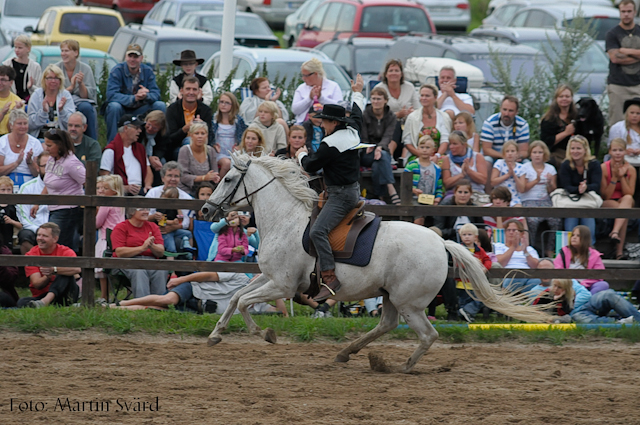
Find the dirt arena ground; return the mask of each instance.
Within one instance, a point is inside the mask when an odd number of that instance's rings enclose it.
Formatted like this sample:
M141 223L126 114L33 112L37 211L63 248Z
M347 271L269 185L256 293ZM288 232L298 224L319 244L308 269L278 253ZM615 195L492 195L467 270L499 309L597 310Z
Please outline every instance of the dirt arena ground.
M414 341L387 340L368 347L346 364L333 363L334 356L344 344L280 342L273 347L262 341L239 336L227 337L216 347L208 349L204 339L136 335L116 337L90 332L77 332L58 335L38 335L5 333L1 336L0 389L0 424L357 424L640 424L640 414L636 404L640 398L640 351L638 346L604 342L562 346L509 344L435 344L410 375L383 374L370 371L367 355L370 351L379 352L391 363L403 363L414 348Z

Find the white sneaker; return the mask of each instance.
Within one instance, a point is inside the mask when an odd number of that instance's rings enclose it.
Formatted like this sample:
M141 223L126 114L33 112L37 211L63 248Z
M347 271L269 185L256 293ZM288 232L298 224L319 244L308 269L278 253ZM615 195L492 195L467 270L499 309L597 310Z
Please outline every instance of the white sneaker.
M618 325L619 324L626 324L630 325L634 323L634 317L632 316L630 316L625 318L617 320Z
M466 322L471 323L475 320L462 308L459 308L458 313Z
M46 306L42 300L32 300L26 305L30 308L41 308Z

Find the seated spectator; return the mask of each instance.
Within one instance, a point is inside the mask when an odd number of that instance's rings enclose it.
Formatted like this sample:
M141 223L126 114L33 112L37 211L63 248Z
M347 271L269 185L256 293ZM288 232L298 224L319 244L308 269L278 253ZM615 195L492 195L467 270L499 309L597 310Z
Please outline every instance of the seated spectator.
M469 293L473 294L470 282L464 282L460 279L456 279L455 285L460 308L458 309L459 316L469 323L473 321L475 316L483 307L483 303L473 298ZM461 226L458 231L462 245L463 245L480 261L488 272L492 266L492 262L483 248L479 246L478 235L478 227L471 223L468 223Z
M40 308L51 304L67 306L77 302L79 291L75 276L81 274L81 267L47 267L25 266L25 273L30 282L29 287L33 297L22 298L17 302L18 307ZM49 222L41 225L37 231L37 245L24 255L31 256L53 256L76 257L75 252L68 247L58 243L61 233L61 229L57 224Z
M293 101L291 107L292 111L296 116L295 120L297 124L302 124L307 118L307 114L311 106L315 103L319 103L323 105L332 104L337 104L343 100L343 96L342 91L337 83L326 78L325 72L321 61L315 57L301 64L301 74L303 82L295 91Z
M44 151L42 145L38 139L28 134L28 115L23 110L15 109L9 113L9 125L12 131L0 138L0 175L7 175L12 179L16 186L20 186L32 179L39 174L37 164L32 160Z
M154 110L149 112L144 119L145 123L137 140L144 145L147 158L149 162L153 175L153 186L158 186L161 182L160 171L164 163L168 161L177 160L177 155L180 145L173 145L167 133L167 126L165 114L161 111Z
M447 152L449 141L449 135L451 127L451 119L448 114L436 108L438 92L437 87L431 84L423 84L419 89L421 107L410 114L406 120L402 136L402 140L405 147L412 156L418 156L417 143L420 137L424 135L429 135L435 142L437 149L436 156L439 158Z
M197 185L196 190L196 194L195 198L204 201L208 200L213 193L216 188L210 182L204 182ZM195 211L194 220L206 221L203 214L200 209ZM193 225L190 226L189 230L193 231Z
M237 99L233 93L229 92L225 92L220 95L218 102L218 110L214 117L211 131L214 141L214 147L217 153L219 174L222 179L229 170L231 165L231 154L236 147L240 144L243 134L247 127L243 119L238 114L239 107Z
M577 106L573 100L574 92L568 85L562 84L557 89L548 111L542 118L540 125L540 138L549 147L551 158L549 162L558 169L565 158L567 145L571 137L575 132L575 122L578 118Z
M555 268L560 269L603 269L605 268L601 259L601 253L594 249L591 245L591 236L589 228L583 225L578 225L572 231L569 246L563 247L554 261ZM605 281L601 279L584 279L579 282L588 289L593 294L604 290L609 289L609 284Z
M280 149L275 152L275 156L289 159L296 158L295 153L296 155L297 150L306 145L308 150L311 151L310 143L307 138L307 133L304 127L299 125L294 125L289 129L289 134L287 147Z
M3 136L9 132L8 126L9 120L9 112L14 109L24 109L25 102L10 90L14 82L16 74L12 67L5 65L0 65L0 136Z
M608 139L610 145L615 138L620 138L626 141L626 154L630 160L635 161L634 167L640 165L640 158L637 157L640 155L640 99L638 97L624 101L624 120L617 122L610 127Z
M446 188L448 188L448 193L451 193L451 189L462 179L470 181L474 192L478 194L484 194L485 190L485 183L487 180L487 165L483 156L469 147L466 141L466 135L459 130L454 130L449 136L449 154L443 156L441 165L443 181Z
M473 115L475 114L475 110L472 97L466 93L456 93L455 89L456 89L457 80L455 70L452 66L446 65L441 68L438 81L439 88L441 93L437 100L437 107L448 114L452 121L456 115L463 111Z
M442 233L442 237L446 240L455 240L459 227L467 223L473 223L477 226L483 223L483 217L457 216L436 216L434 219L434 224ZM445 199L439 205L463 205L473 206L472 197L472 184L467 180L461 180L455 185L453 196Z
M189 230L191 231L194 238L194 243L198 250L197 255L194 259L201 261L206 261L211 246L216 235L210 229L211 223L205 219L201 210L197 210L190 223ZM204 201L208 200L214 191L214 186L208 182L198 183L196 190L196 199Z
M213 101L213 91L210 83L206 77L196 72L196 67L204 63L204 59L198 58L193 50L183 50L180 54L180 60L173 60L173 63L181 68L183 72L177 75L171 80L170 87L170 97L169 101L171 104L182 98L182 94L180 91L183 87L183 83L187 77L195 77L199 82L200 89L198 95L198 100L202 102L209 107Z
M18 267L14 266L0 266L0 308L6 308L15 307L19 299L19 296L15 288L15 283L18 277ZM0 255L12 255L12 250L6 245L1 233L0 235Z
M523 164L516 174L516 187L522 203L523 207L545 207L549 208L553 206L549 193L556 189L557 185L557 173L555 168L546 162L550 159L550 153L547 145L540 141L533 141L530 146L528 155L531 161ZM536 241L537 232L540 224L546 222L550 230L561 230L561 219L554 217L527 217L526 220L532 241ZM546 246L552 247L555 242L555 238L550 235L549 242ZM551 253L545 253L547 256Z
M493 189L490 195L491 204L484 205L488 207L509 207L511 203L511 193L508 188L501 186ZM495 229L504 229L504 223L508 220L514 218L523 223L527 223L523 217L502 217L484 216L483 220L486 226Z
M70 115L68 122L68 133L74 145L74 152L77 158L81 160L85 165L87 161L95 161L99 163L101 162L102 154L102 149L98 141L84 132L87 130L87 120L82 112L75 112Z
M97 238L95 248L95 256L101 259L108 245L107 238L107 230L113 231L116 225L125 220L124 208L120 207L98 206L96 214L96 224ZM118 174L104 176L98 176L96 188L96 194L99 196L123 196L124 190L122 179ZM104 300L108 299L108 282L102 268L95 268L95 277L100 281L101 297Z
M589 143L585 137L577 135L571 137L567 146L566 157L565 161L562 163L558 172L558 187L565 189L569 194L578 195L588 192L593 191L599 194L602 177L602 172L599 161L591 155ZM595 218L564 218L564 229L568 231L574 228L579 224L588 225L592 238L592 244L595 244Z
M80 50L80 45L76 40L68 39L60 43L60 47L62 60L55 65L63 71L64 78L63 83L65 88L72 96L77 111L83 114L85 118L86 132L88 137L94 140L98 139L98 128L97 113L95 107L97 104L97 89L93 71L89 65L79 60Z
M366 107L363 116L363 124L361 130L361 142L376 146L367 148L365 152L361 151L360 162L361 166L372 168L373 196L381 199L385 194L389 195L392 204L400 205L400 199L394 186L395 181L391 164L391 156L389 152L389 148L396 126L397 118L387 105L388 97L386 90L379 88L373 88L370 96L371 104Z
M243 227L238 217L237 211L234 218L233 214L227 216L227 224L218 230L218 252L214 260L215 261L223 261L234 262L241 261L242 257L249 253L248 246L248 239Z
M23 34L13 39L15 57L6 59L3 64L11 67L15 70L16 80L12 83L11 91L27 103L31 95L40 85L42 74L42 70L40 64L36 61L31 59L30 56L32 45L29 35Z
M201 100L198 100L198 95L200 88L198 79L195 77L186 77L183 81L183 85L180 90L182 97L167 108L166 116L169 138L173 146L181 146L189 143L187 139L190 126L194 122L201 121L205 123L209 134L212 120L212 112L209 106L205 105Z
M66 131L69 117L76 109L75 105L70 92L66 90L63 84L64 75L61 69L54 65L49 65L45 69L42 75L41 88L37 88L30 97L28 105L29 127L29 133L34 137L42 139L45 132L51 129L60 129Z
M0 203L0 234L4 242L9 249L13 249L13 239L14 231L16 228L19 232L23 227L17 216L16 206L4 203ZM14 185L12 180L6 176L0 176L0 195L13 194L14 192Z
M164 254L164 248L162 236L157 225L149 222L149 209L129 207L125 210L128 219L116 225L111 235L111 240L115 258L127 258L160 259ZM122 271L131 282L131 287L134 298L142 297L150 294L161 295L166 292L167 274L166 270L140 269L122 269Z
M281 89L272 90L269 80L265 77L259 77L252 80L249 87L253 95L245 98L240 106L239 113L245 122L252 122L256 117L258 113L258 107L265 101L270 101L275 102L278 107L279 118L276 120L284 127L285 131L288 129L287 121L289 120L289 115L286 107L279 99L281 95Z
M506 141L502 148L502 153L503 157L496 160L493 166L492 172L491 183L492 187L507 187L511 193L511 199L510 206L522 206L522 204L516 183L516 176L522 173L522 164L518 163L518 145L513 141Z
M107 131L107 141L112 141L117 134L122 116L126 114L136 116L152 110L166 111L166 105L161 100L160 91L157 85L154 72L152 67L142 63L143 59L142 48L137 44L132 44L127 47L125 55L125 62L120 63L111 69L107 85L106 107L105 116Z
M511 140L517 143L519 158L526 158L528 150L529 137L529 125L524 119L517 115L519 108L519 102L517 98L513 96L505 96L501 103L500 112L492 115L484 121L481 132L480 139L482 143L482 149L486 160L492 164L497 159L504 158L502 150L504 143Z
M462 111L457 114L453 119L453 127L452 131L461 131L465 136L467 140L467 144L473 151L478 153L481 152L480 137L476 131L476 127L472 115L466 111Z
M210 246L207 261L214 261L219 253L219 236L220 232L223 228L228 227L231 220L239 220L240 223L247 238L249 254L243 257L242 261L247 262L255 262L255 256L251 260L252 253L255 253L259 246L260 238L256 227L249 227L250 219L250 213L246 212L241 212L231 211L226 217L217 222L211 223L210 229L215 235L213 240Z
M208 125L201 121L196 121L191 124L188 134L189 144L181 147L178 157L178 162L182 169L181 181L177 187L190 194L194 194L197 183L210 182L216 184L221 180L218 171L217 155L214 148L207 144L208 138Z
M637 176L637 172L635 168L628 163L625 159L626 142L620 138L616 138L611 141L609 148L610 159L601 165L602 175L603 176L600 190L603 200L603 207L614 208L634 208L634 200L633 196L635 192ZM615 258L620 260L624 257L623 252L627 229L628 219L620 218L614 221L613 229L608 237L615 243L616 247Z
M18 234L18 238L21 250L21 254L23 255L36 245L36 233L38 228L43 224L49 221L49 212L48 205L40 205L34 218L31 214L32 205L24 204L20 204L16 206L18 217L23 227ZM20 187L19 194L41 194L45 186L44 179L47 164L49 157L49 152L41 152L34 161L37 165L39 170L39 176L25 183Z
M106 147L103 153L100 166L100 175L117 174L121 176L124 184L125 194L134 196L139 194L143 194L151 188L153 177L150 166L150 162L147 158L145 148L138 140L143 124L142 120L135 116L129 115L123 115L120 119L118 125L118 132L114 138Z
M191 246L190 241L192 234L189 230L179 227L172 231L168 231L164 228L168 225L180 225L182 217L178 210L172 209L159 208L155 211L163 216L158 222L163 236L165 251L173 253L182 252L193 252L196 250ZM179 199L180 194L178 188L174 187L166 187L159 198L170 199Z
M262 132L259 128L255 127L249 127L244 131L238 150L242 153L249 154L258 157L264 155L268 155L269 152L267 151L264 139Z
M261 130L264 137L265 147L265 154L270 154L282 148L286 147L286 134L282 125L277 125L278 111L279 109L275 102L265 101L258 108L258 113L256 117L250 125L252 127L256 127Z
M511 219L504 222L505 230L505 243L495 243L494 247L494 251L501 266L508 269L525 269L536 268L538 264L539 258L538 254L534 248L528 245L528 239L525 233L525 227L521 222L515 219ZM507 288L513 291L523 292L527 292L537 285L536 281L532 279L520 278L508 279L503 280L503 287Z
M306 132L306 144L308 151L312 153L318 150L321 142L325 135L324 129L322 127L322 119L316 116L322 113L323 107L321 103L314 103L309 110L308 114L308 118L302 125Z
M438 205L442 199L443 195L443 187L441 174L442 172L439 166L431 162L431 158L435 152L435 144L431 137L426 135L421 137L418 143L418 150L419 154L418 159L409 162L403 171L412 173L413 186L412 191L417 204L420 196L421 195L432 195L433 199L423 201L427 205ZM424 217L414 219L414 223L424 226ZM393 204L400 204L398 194Z

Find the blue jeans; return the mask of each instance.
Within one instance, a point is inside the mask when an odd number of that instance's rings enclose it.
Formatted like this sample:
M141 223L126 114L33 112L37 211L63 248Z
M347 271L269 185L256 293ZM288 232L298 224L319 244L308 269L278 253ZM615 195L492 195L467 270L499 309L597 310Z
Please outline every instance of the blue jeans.
M635 322L640 322L640 312L635 309L633 305L610 289L592 295L590 299L580 311L571 313L573 320L577 323L611 323L616 320L611 317L607 317L608 313L613 310L622 318L633 316Z
M117 133L118 126L118 122L122 115L129 114L136 116L147 112L151 110L158 110L166 113L166 106L164 102L160 101L156 101L151 104L147 104L135 109L126 108L121 104L117 102L110 102L107 106L105 116L107 131L107 143L113 140L113 139Z
M189 230L183 229L178 229L174 231L163 235L164 246L166 251L175 253L178 252L177 246L178 247L182 248L182 240L185 236L191 239L192 234Z
M373 194L378 197L383 196L387 191L386 185L395 183L395 179L393 175L393 171L391 165L391 156L387 151L383 150L381 152L381 158L378 160L374 160L375 150L361 156L361 166L372 168L372 178L373 188L372 186Z
M565 231L571 231L579 224L587 226L590 230L591 234L591 244L594 245L596 241L596 226L594 218L564 218L564 225Z
M79 227L82 223L83 217L82 210L78 207L74 208L68 208L51 211L50 210L49 221L57 224L60 228L60 234L58 242L60 244L69 247L78 254L79 248Z
M484 305L481 301L474 300L464 289L457 289L458 299L459 297L459 303L460 307L472 317L473 317L481 311Z
M369 314L373 311L378 309L378 304L382 304L383 300L381 296L379 297L369 298L364 300L365 308Z
M528 292L540 283L540 279L513 278L515 279L507 278L502 283L503 288L508 288L512 292L522 292L520 293Z
M189 282L185 282L173 288L167 292L172 292L176 293L179 297L179 302L175 305L178 310L188 310L198 311L197 304L198 300L193 295L192 288L192 284Z
M86 117L87 121L87 128L85 132L87 136L95 140L98 140L97 121L97 113L95 108L93 104L89 102L81 101L76 104L76 110L81 113Z

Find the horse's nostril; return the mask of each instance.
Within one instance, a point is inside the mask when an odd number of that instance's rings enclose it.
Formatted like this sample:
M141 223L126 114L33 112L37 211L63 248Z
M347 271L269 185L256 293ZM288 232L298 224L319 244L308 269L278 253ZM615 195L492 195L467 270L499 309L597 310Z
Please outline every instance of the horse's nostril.
M207 207L203 207L202 210L203 214L209 214L209 208Z

